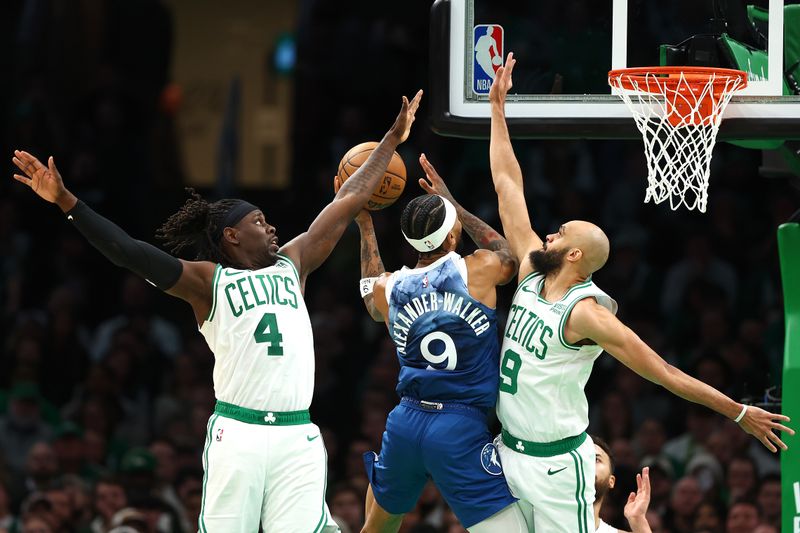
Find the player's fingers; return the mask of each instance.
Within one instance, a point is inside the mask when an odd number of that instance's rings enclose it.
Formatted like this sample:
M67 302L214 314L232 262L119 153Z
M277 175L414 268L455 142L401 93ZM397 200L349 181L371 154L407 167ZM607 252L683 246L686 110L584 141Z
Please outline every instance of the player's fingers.
M15 156L12 158L12 162L22 171L29 176L33 177L34 169L32 165L19 158Z
M431 166L424 153L420 155L419 161L421 166L426 173L427 174Z
M637 492L640 492L642 489L642 478L641 474L637 473L636 478L637 488Z
M415 94L411 102L411 106L412 112L415 112L418 108L423 92L421 89Z
M421 178L418 180L422 189L426 191L427 193L432 194L434 193L433 189L431 185L426 179Z
M51 173L52 173L54 177L57 173L57 170L55 164L53 156L49 156L48 161L48 168Z
M21 158L25 161L35 169L35 170L44 169L44 165L33 155L25 151L20 151L23 157Z
M506 70L507 72L507 76L510 78L512 74L516 61L515 59L512 59L508 62Z
M775 433L770 430L767 434L767 437L778 446L783 450L787 450L789 448L788 447Z
M790 422L791 420L788 416L780 414L770 414L770 418L773 420L780 420L786 422Z
M32 181L31 179L24 176L22 176L18 174L14 174L13 176L15 180L16 180L30 187L32 187Z
M636 494L633 492L631 492L628 497L628 503L630 503L634 502L636 498Z
M16 156L12 157L12 161L20 170L25 171L25 167L24 163L17 157Z
M436 175L437 174L434 167L433 166L427 158L424 153L423 153L420 160L424 170L425 170L426 174L430 176L432 174Z
M650 490L649 467L645 467L642 472L642 480L643 490L645 494L649 497Z
M777 449L769 440L766 435L763 435L758 437L758 438L767 449L774 453L778 450Z
M788 433L790 435L794 435L795 431L792 429L788 427L778 423L773 423L772 422L771 427L780 431Z

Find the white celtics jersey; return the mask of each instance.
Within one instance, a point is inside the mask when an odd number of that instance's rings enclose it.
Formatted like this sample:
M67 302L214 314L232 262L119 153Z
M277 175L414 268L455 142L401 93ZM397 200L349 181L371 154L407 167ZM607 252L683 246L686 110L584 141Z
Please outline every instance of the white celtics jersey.
M199 329L215 356L213 378L216 399L241 407L264 411L293 411L309 409L313 393L315 364L311 323L301 292L298 274L292 262L284 256L279 256L277 264L258 270L239 270L217 266L213 283L213 302L209 317Z
M597 345L571 346L564 337L564 328L569 315L575 304L584 298L591 297L616 314L617 303L596 286L591 280L572 286L559 301L550 303L539 296L545 277L535 271L521 281L514 296L503 337L500 370L501 381L497 412L504 429L515 437L533 442L547 443L578 435L585 431L588 425L588 404L584 390L595 360L603 350Z

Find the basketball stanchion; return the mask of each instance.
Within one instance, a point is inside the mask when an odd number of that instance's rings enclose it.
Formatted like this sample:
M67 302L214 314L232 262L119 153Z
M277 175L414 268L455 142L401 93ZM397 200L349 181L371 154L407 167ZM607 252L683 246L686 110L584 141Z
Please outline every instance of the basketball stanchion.
M646 67L611 70L608 75L608 82L630 109L637 126L643 137L648 167L648 181L645 202L652 201L657 204L668 200L673 211L683 204L689 209L706 210L711 157L724 110L735 92L747 86L747 73L738 70L703 67Z

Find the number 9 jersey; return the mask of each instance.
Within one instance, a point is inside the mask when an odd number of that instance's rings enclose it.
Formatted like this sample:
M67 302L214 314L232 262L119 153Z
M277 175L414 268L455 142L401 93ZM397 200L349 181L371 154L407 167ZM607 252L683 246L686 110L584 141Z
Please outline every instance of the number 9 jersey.
M215 356L213 376L215 393L218 400L237 406L255 410L292 411L308 410L312 399L314 383L314 353L312 328L301 290L297 272L291 260L280 255L274 265L258 270L240 270L217 266L213 282L213 304L208 317L199 329Z
M496 311L473 298L468 291L468 275L464 259L453 251L424 268L405 268L392 274L387 282L386 293L389 306L389 332L395 344L401 367L396 392L401 396L420 400L463 403L487 410L495 407L498 391L499 344L497 330Z

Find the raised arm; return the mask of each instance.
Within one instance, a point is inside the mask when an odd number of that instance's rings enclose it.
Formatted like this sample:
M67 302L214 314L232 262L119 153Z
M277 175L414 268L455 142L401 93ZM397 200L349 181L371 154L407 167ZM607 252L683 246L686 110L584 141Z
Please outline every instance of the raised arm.
M513 53L509 53L504 66L499 68L489 94L491 110L490 165L492 177L499 203L499 211L504 233L509 242L512 252L519 261L519 278L523 277L532 271L533 267L528 259L530 251L541 248L542 240L532 228L524 195L522 172L513 150L507 125L504 108L507 94L512 87L512 74L515 63Z
M490 261L499 265L494 285L503 285L511 281L517 273L519 263L505 238L483 221L463 208L454 198L441 177L427 158L425 154L421 154L420 163L427 177L418 179L420 186L430 194L437 194L448 199L455 207L464 230L478 247L492 252L497 256L497 261Z
M363 209L355 218L359 229L361 242L360 251L361 276L360 287L362 291L363 300L369 314L377 322L385 322L384 314L376 307L373 291L375 283L379 277L385 273L385 268L380 255L374 227L370 213Z
M347 226L368 201L386 170L395 148L407 139L422 95L421 89L410 102L404 96L401 110L395 122L366 161L343 185L330 204L325 207L311 224L307 231L296 237L282 248L281 252L289 256L297 266L303 284L307 275L319 267L330 254Z
M373 292L375 283L379 277L386 272L380 254L370 212L363 208L355 218L361 235L360 258L360 265L361 279L359 283L359 287L365 307L372 318L377 322L385 322L383 314L376 306ZM337 175L334 179L334 192L338 193L342 183Z
M208 316L212 300L211 288L215 265L209 262L192 262L180 260L154 246L131 237L117 225L98 214L72 194L65 186L53 158L49 158L47 167L36 158L27 152L16 150L13 159L14 163L25 175L14 174L14 178L29 187L44 200L56 204L87 240L115 265L128 269L169 294L185 300L191 304L199 324Z
M665 361L631 330L623 324L609 310L588 298L577 302L567 321L565 336L568 342L577 342L584 339L591 339L611 355L643 377L664 387L674 394L690 401L701 404L731 419L736 420L744 431L756 437L768 449L773 452L777 451L776 445L786 451L786 446L773 430L778 430L794 435L794 431L776 421L790 421L788 416L771 413L754 406L745 406L733 400L714 388L688 375ZM744 417L738 419L744 408Z

